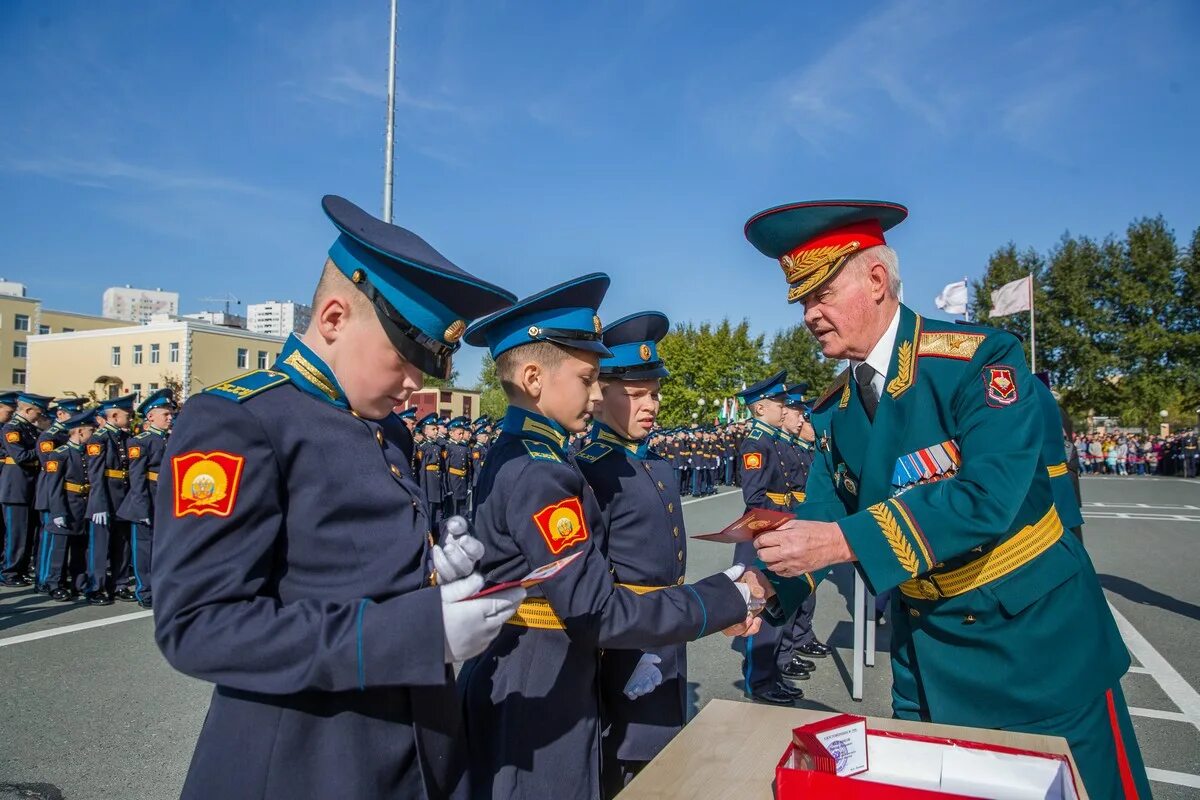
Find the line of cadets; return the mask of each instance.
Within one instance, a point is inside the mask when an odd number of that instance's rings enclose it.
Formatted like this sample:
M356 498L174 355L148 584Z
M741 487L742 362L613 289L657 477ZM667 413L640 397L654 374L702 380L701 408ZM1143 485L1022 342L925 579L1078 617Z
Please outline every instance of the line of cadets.
M87 398L54 398L26 392L0 393L4 458L0 470L0 501L3 505L4 562L0 583L7 587L30 587L60 602L85 601L93 605L110 605L116 599L151 608L154 499L161 462L176 408L169 389L159 389L139 404L140 432L133 433L135 395L109 399L94 407L86 407Z

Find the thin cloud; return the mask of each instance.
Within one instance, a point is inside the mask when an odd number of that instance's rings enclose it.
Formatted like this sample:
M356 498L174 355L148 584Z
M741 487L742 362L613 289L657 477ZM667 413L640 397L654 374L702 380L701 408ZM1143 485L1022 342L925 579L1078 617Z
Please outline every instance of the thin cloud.
M5 163L5 168L11 171L29 173L75 185L94 188L113 188L123 184L156 191L207 191L259 196L271 195L270 191L262 187L224 176L172 170L138 164L113 158L76 159L54 156L43 158L14 158Z

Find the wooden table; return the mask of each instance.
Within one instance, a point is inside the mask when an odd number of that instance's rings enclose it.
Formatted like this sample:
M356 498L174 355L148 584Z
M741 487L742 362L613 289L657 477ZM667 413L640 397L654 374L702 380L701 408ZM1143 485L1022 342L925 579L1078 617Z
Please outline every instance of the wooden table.
M773 800L772 784L776 766L790 743L792 728L834 715L830 712L780 708L744 702L712 700L682 731L631 783L619 796L619 800L653 800L683 798L690 800ZM1066 739L1057 737L950 726L868 717L868 725L873 728L965 739L1046 752L1070 754ZM1081 783L1076 782L1081 800L1088 800Z

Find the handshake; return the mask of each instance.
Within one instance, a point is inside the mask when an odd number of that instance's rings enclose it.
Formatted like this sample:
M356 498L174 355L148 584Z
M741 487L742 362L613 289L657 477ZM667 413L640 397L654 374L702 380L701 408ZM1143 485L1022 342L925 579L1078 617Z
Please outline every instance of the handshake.
M747 604L747 616L743 622L722 630L728 636L754 636L759 630L762 623L760 616L770 596L774 595L774 589L762 573L756 568L747 568L739 563L722 573L731 579Z

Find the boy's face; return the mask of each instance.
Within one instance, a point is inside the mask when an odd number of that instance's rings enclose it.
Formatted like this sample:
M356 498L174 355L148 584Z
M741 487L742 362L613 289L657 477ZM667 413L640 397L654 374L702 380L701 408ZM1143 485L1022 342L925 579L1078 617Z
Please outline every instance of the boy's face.
M116 408L107 410L106 415L107 422L117 428L123 430L128 428L132 418L132 414L128 411Z
M407 407L409 396L423 387L423 372L399 354L388 338L380 322L369 308L355 306L345 313L336 332L336 338L328 344L335 357L330 363L352 409L363 416L372 419L383 419L398 405Z
M651 379L639 381L607 381L602 384L603 403L597 413L615 432L629 440L638 441L646 437L654 426L661 404L659 379Z
M784 410L784 406L780 401L773 399L765 399L759 401L754 404L754 411L756 416L768 425L779 427L782 422Z
M530 388L539 412L556 422L570 433L585 432L590 424L594 407L602 398L598 378L598 355L587 351L569 349L558 364L552 367L541 366Z
M163 407L156 407L148 411L146 416L146 420L148 424L160 430L170 430L173 422L174 414L170 409Z

